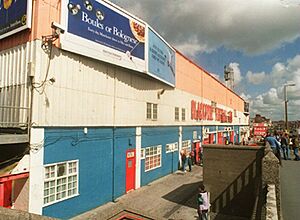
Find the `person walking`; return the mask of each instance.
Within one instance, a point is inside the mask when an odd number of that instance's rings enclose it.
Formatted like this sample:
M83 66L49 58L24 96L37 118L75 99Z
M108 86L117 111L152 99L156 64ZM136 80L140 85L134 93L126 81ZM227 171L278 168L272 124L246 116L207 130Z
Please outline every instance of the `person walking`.
M295 134L295 136L293 136L292 141L292 147L294 154L295 157L294 160L299 161L300 159L298 152L299 150L299 136L298 138Z
M286 134L282 134L280 141L281 139L281 146L283 153L284 160L290 160L291 158L290 159L289 144L289 140L288 133L284 133Z
M210 205L208 192L205 190L205 186L202 184L201 183L198 190L199 190L197 197L197 210L199 218L199 220L208 220L208 212Z
M195 165L196 163L196 147L193 147L192 151L191 151L192 165Z
M183 172L186 172L185 168L186 164L186 154L185 150L182 149L180 152L181 157L182 169Z
M267 134L267 137L265 139L266 142L268 142L274 154L278 159L280 164L281 164L281 157L280 152L281 144L277 141L275 137L269 134Z
M192 151L188 154L187 159L187 161L189 169L189 172L193 171L192 170L192 159L193 155L192 157Z

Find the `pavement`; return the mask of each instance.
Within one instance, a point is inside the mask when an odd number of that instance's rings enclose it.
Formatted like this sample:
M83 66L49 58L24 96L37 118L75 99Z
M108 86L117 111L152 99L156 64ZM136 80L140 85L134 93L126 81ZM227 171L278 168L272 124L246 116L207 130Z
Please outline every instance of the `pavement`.
M282 166L280 171L281 191L282 216L284 220L295 220L300 218L299 216L300 198L300 177L299 173L300 167L300 161L286 160L282 160Z
M143 217L142 219L148 219L189 220L194 220L198 219L196 207L196 198L199 184L203 181L203 171L202 167L194 165L191 172L184 173L181 171L177 171L174 173L166 176L136 190L130 192L117 199L115 202L110 202L73 218L73 220L85 220L90 219L94 220L117 219L124 219L119 217L123 213L129 213L138 214Z

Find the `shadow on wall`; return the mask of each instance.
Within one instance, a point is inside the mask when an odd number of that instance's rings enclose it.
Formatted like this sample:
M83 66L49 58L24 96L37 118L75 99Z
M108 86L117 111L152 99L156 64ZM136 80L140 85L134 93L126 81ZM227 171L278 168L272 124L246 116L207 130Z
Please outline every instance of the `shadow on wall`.
M253 151L245 150L242 153L240 148L235 153L234 149L220 149L215 149L218 155L220 160L211 162L207 161L204 165L204 182L208 187L211 194L211 212L215 213L216 215L214 219L251 219L253 215L259 217L262 211L262 207L258 208L259 204L261 204L259 197L261 194L261 187L262 181L261 173L262 159L264 155L262 150ZM209 160L210 154L214 149L209 149L205 155L207 160ZM229 157L228 153L233 155Z
M112 78L110 79L116 78L120 82L126 84L131 87L137 90L144 91L154 91L159 90L163 91L168 90L174 90L174 88L160 81L155 79L147 74L139 72L118 66L81 55L76 54L66 51L61 50L57 48L53 48L52 53L52 57L58 57L62 55L68 57L74 65L73 69L73 74L77 74L84 71L89 68L95 70L96 72L105 74L107 78Z

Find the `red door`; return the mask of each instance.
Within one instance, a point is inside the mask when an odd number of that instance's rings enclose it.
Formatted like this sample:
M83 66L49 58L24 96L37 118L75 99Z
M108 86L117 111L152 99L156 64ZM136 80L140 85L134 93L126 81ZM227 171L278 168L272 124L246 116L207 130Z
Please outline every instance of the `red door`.
M210 144L214 144L214 134L209 134L209 142Z
M5 182L0 182L0 206L8 208L12 207L11 206L11 201L12 185L12 181L7 181Z
M218 144L223 144L223 133L222 132L218 132Z
M131 190L134 190L135 188L135 164L136 162L135 149L130 149L126 151L126 193Z
M196 156L195 154L196 158L196 163L198 163L200 158L199 157L199 153L201 149L200 148L200 142L195 142L197 143L194 143L196 151Z
M231 141L234 145L234 131L231 131L230 134L230 143Z

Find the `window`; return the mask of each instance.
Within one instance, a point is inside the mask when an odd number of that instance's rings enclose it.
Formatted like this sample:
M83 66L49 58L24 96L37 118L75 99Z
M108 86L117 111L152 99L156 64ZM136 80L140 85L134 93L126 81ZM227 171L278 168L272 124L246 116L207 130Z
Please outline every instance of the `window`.
M142 148L141 151L141 159L145 159L145 148Z
M185 140L187 141L182 141L182 149L186 151L187 154L189 154L191 150L191 141L189 140Z
M147 119L152 119L152 104L151 103L147 103Z
M177 107L175 107L175 121L179 121L179 108Z
M145 171L149 171L157 168L161 166L161 145L156 145L158 146L153 146L145 148Z
M178 143L176 142L174 143L166 144L166 153L170 153L178 150Z
M151 119L156 120L157 120L157 116L158 112L157 111L157 104L153 104L153 118Z
M146 116L147 119L153 120L157 120L158 112L157 108L158 106L157 104L149 103L147 103Z
M237 117L237 112L234 108L234 117Z
M78 194L78 161L69 161L67 162L59 163L45 166L44 186L44 205L46 205L72 197Z
M186 116L185 112L185 108L182 108L182 121L185 121Z

